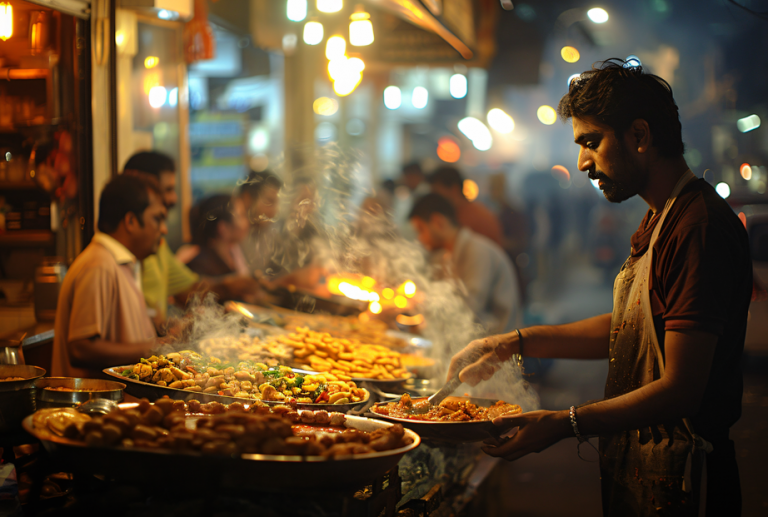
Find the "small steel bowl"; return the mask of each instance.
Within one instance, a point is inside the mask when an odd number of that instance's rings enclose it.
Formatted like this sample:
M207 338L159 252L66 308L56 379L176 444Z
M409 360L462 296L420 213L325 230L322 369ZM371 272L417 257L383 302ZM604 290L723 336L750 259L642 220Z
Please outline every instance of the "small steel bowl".
M73 407L92 399L107 399L118 403L122 401L124 397L123 392L127 386L122 383L99 379L70 378L62 377L52 377L38 380L36 384L37 390L37 409L56 407ZM78 391L59 391L48 389L58 387L70 388Z
M11 377L22 377L24 380L6 381L0 381L0 433L8 432L20 429L22 420L28 415L35 412L36 408L35 399L35 382L45 375L46 371L42 368L30 365L0 365L0 379Z

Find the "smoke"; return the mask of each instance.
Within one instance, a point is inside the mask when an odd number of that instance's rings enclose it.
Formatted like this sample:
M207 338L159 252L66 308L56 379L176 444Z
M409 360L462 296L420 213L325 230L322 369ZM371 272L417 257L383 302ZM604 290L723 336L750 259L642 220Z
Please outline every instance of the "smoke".
M410 279L415 283L419 292L417 309L424 315L426 324L423 336L434 344L427 354L437 361L434 382L444 382L450 359L473 340L487 335L486 329L477 322L462 293L462 286L451 278L442 278L441 270L431 262L420 245L402 238L372 185L372 176L365 166L365 157L357 153L344 152L335 145L326 145L316 150L310 165L293 172L282 171L282 178L286 186L281 196L284 235L290 243L293 239L294 257L277 254L283 267L313 264L319 265L332 273L364 274L373 278L381 285L397 286ZM500 399L520 405L527 411L539 408L539 397L523 378L520 368L509 362L491 380L474 387L462 385L459 390L472 396ZM298 246L294 237L307 228L312 228L311 232L304 232L305 240Z
M152 351L155 354L164 354L186 350L191 350L199 352L199 344L206 339L239 335L242 327L240 314L226 312L223 306L218 303L215 295L209 292L203 295L194 294L187 303L187 310L183 317L170 319L168 325L168 334L176 339L174 343L163 345Z

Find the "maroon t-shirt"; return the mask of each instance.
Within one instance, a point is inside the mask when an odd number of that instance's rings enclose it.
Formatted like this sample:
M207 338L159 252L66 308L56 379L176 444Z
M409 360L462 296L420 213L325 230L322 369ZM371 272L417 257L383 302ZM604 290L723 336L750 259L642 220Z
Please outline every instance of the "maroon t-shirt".
M691 182L684 188L669 212L654 247L653 273L650 284L650 295L656 331L663 352L665 330L699 330L717 335L718 339L709 380L699 412L691 420L695 431L711 441L726 439L728 430L740 417L743 385L740 364L745 338L748 312L752 291L752 265L747 234L742 223L730 207L705 180L699 179ZM647 251L658 217L649 211L632 239L632 257L640 257Z

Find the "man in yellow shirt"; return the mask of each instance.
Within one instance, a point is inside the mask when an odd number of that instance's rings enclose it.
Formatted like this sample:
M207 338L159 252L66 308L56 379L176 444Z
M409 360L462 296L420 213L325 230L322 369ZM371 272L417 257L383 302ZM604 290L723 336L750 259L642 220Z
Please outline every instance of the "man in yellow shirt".
M157 327L161 327L167 319L168 303L170 297L183 306L190 294L209 290L218 295L219 299L227 299L251 297L260 291L259 283L255 278L247 276L230 276L219 278L202 278L193 272L175 256L164 238L156 253L143 261L142 268L143 273L142 282L143 290L148 309ZM156 177L159 183L165 208L169 211L177 204L175 163L171 157L156 151L142 151L131 156L124 166L124 173L140 173L149 174Z

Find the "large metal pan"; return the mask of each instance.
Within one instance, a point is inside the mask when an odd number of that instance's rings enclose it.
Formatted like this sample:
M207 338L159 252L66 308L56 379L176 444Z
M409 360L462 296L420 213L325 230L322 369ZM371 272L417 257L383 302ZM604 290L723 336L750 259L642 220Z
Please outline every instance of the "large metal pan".
M53 434L45 427L37 427L32 414L23 421L25 430L40 440L56 462L68 471L104 475L133 482L157 486L169 486L176 480L188 491L195 487L203 487L210 492L220 488L230 490L254 490L268 488L330 488L359 487L384 474L397 465L405 453L418 447L421 438L414 432L406 429L406 433L413 439L413 444L394 450L329 459L317 456L279 456L255 454L244 454L239 457L212 456L195 453L178 453L162 450L89 447L80 442L69 440ZM349 428L370 431L393 425L387 422L361 417L347 416L345 425Z
M398 418L382 415L374 412L373 408L365 415L375 418L401 424L405 427L416 432L425 440L455 443L468 443L481 441L493 437L498 437L504 432L490 421L468 422L436 422ZM498 400L481 398L463 397L449 397L445 400L468 401L482 407L488 407L494 404ZM374 407L386 404L394 400L376 403ZM414 402L424 399L413 399Z
M126 391L131 395L138 398L146 398L152 402L165 396L175 400L181 400L188 401L194 399L203 403L216 402L224 404L253 402L249 399L244 399L214 394L208 394L159 386L154 384L124 377L120 373L126 369L133 366L117 366L102 370L105 374L127 384ZM314 404L300 403L296 406L301 409L316 410L322 410L345 413L366 403L368 399L356 403L342 404ZM270 405L278 405L284 403L279 401L262 401ZM299 373L317 373L293 369Z
M35 388L35 382L45 375L46 371L39 366L23 365L0 365L0 379L11 377L21 377L25 380L7 381L0 381L0 432L3 433L20 429L22 420L28 415L36 411Z

